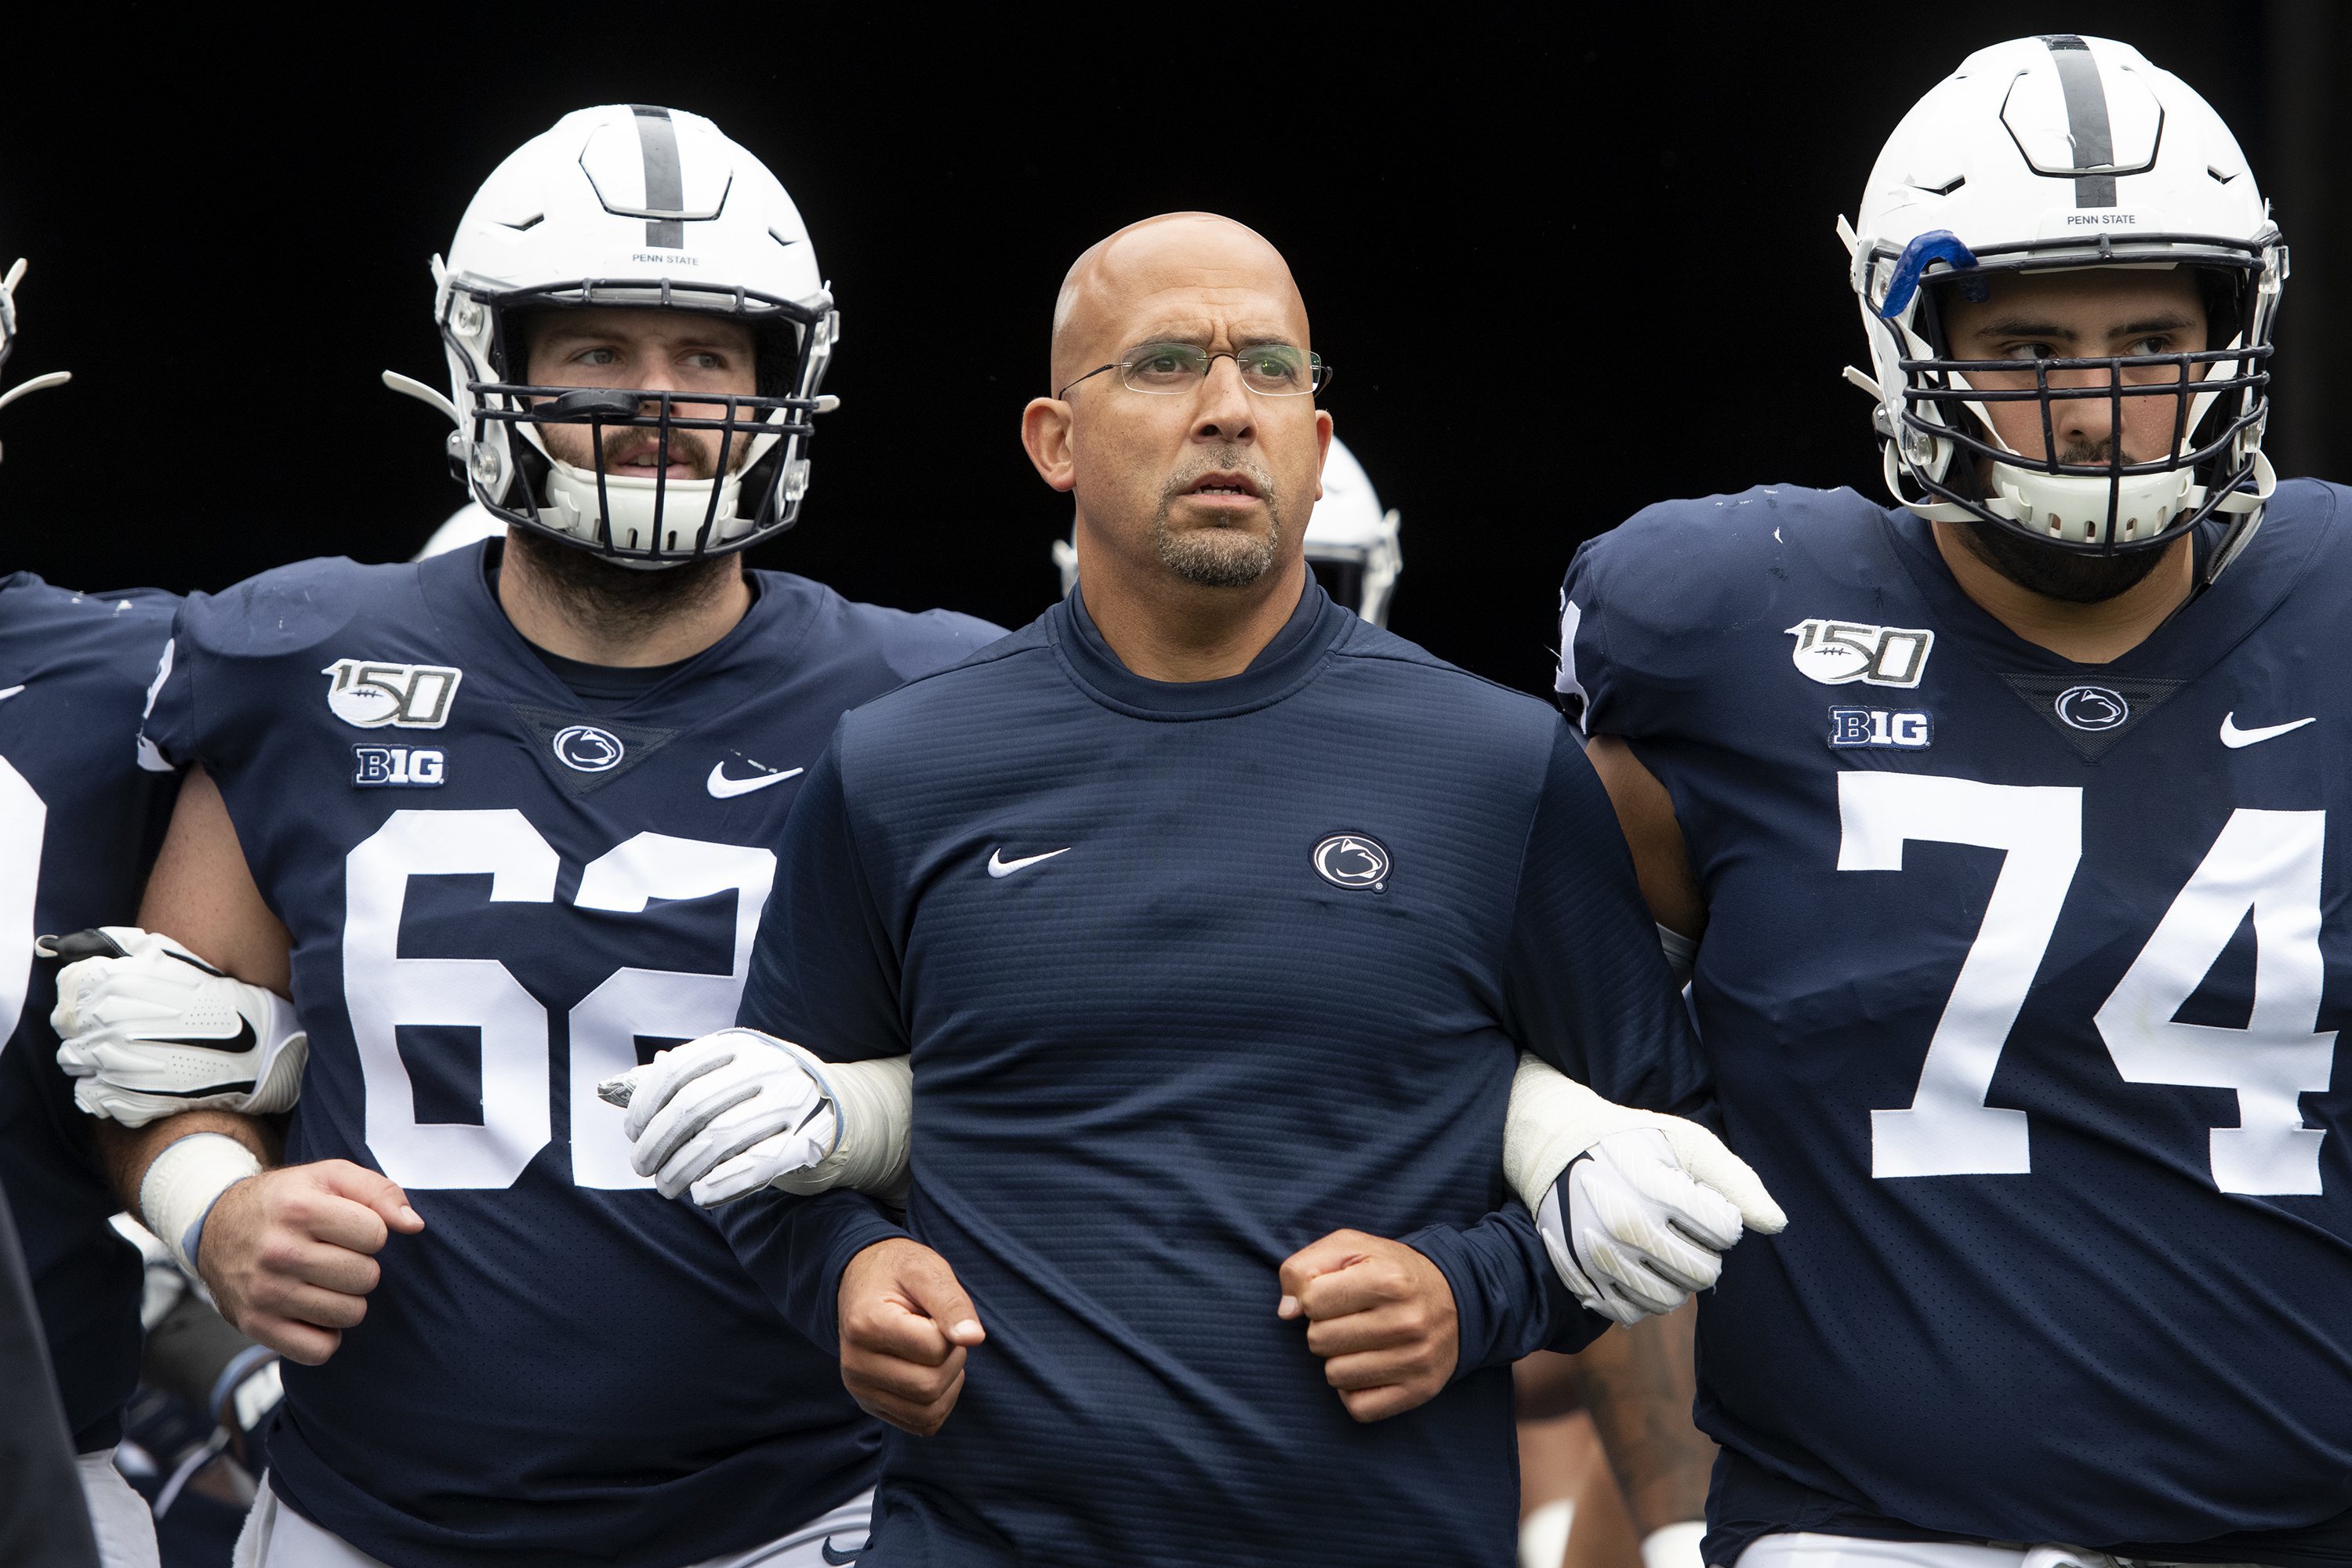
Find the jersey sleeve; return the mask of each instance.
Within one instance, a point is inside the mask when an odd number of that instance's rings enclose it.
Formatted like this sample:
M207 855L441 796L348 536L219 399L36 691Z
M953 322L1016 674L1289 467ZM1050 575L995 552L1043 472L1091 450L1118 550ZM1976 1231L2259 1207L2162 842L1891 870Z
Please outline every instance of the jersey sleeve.
M194 682L194 661L182 658L182 634L187 608L184 605L174 619L171 636L163 647L156 674L148 693L137 741L137 757L141 766L157 772L182 770L198 761L200 729Z
M1611 801L1572 731L1561 724L1554 737L1543 793L1525 849L1504 971L1505 1026L1519 1045L1612 1101L1680 1116L1704 1110L1708 1079L1690 1018L1670 973Z
M906 1054L909 1049L898 1001L898 952L869 886L856 843L841 771L842 730L836 729L834 744L815 765L789 813L779 848L776 879L755 941L737 1022L793 1041L828 1060L855 1060ZM878 1241L908 1235L876 1201L859 1193L838 1191L810 1198L764 1193L721 1207L715 1216L731 1248L786 1320L821 1347L837 1348L837 1300L841 1275L855 1254Z
M1707 1081L1695 1036L1669 973L1608 797L1569 726L1561 723L1554 735L1545 782L1525 850L1503 973L1506 1031L1516 1042L1613 1101L1683 1115L1704 1110ZM1530 1214L1511 1202L1468 1228L1440 1226L1403 1238L1438 1265L1454 1289L1462 1348L1459 1372L1505 1364L1537 1349L1579 1350L1606 1328L1605 1321L1578 1307L1550 1265Z
M193 594L180 605L149 697L138 742L141 764L157 771L200 764L216 776L230 773L253 755L273 726L285 722L282 689L274 681L277 661L310 656L320 642L347 621L363 592L346 580L349 562L322 560L278 569L215 595Z
M1668 727L1677 694L1687 683L1675 666L1683 643L1677 620L1689 615L1694 574L1703 574L1710 562L1692 558L1678 542L1698 536L1705 524L1669 517L1670 507L1652 507L1612 531L1581 544L1572 559L1561 593L1560 644L1554 688L1564 710L1586 733L1641 738Z

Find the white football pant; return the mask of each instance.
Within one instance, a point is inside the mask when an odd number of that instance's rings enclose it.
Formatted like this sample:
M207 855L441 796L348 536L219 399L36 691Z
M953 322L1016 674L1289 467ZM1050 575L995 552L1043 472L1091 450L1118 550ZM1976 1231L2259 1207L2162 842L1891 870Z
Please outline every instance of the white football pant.
M146 1500L132 1488L113 1463L113 1448L77 1455L77 1470L85 1497L102 1568L160 1568L159 1551L152 1517Z
M2187 1568L2158 1559L2125 1559L2059 1543L2045 1543L2026 1547L2003 1547L1950 1542L1884 1541L1816 1533L1784 1533L1765 1537L1741 1554L1736 1568ZM2200 1568L2253 1568L2249 1564L2203 1564Z
M238 1540L233 1559L234 1568L389 1568L385 1563L357 1550L282 1504L265 1479ZM834 1568L852 1562L867 1542L874 1497L871 1490L775 1541L744 1552L710 1559L691 1568Z

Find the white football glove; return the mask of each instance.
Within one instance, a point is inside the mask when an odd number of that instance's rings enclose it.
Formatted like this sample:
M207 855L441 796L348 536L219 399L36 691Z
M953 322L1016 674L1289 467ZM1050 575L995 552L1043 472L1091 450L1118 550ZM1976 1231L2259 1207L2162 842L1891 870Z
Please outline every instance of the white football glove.
M1712 1287L1720 1272L1723 1254L1740 1238L1743 1227L1777 1234L1788 1222L1754 1172L1707 1130L1684 1119L1615 1105L1523 1051L1507 1118L1505 1163L1510 1184L1531 1210L1554 1266L1581 1306L1621 1324L1671 1311L1693 1292Z
M829 1065L796 1045L748 1028L729 1028L657 1054L653 1061L599 1085L599 1097L627 1109L625 1130L633 1142L632 1167L672 1198L686 1194L701 1206L717 1206L768 1186L804 1195L844 1185L893 1198L905 1193L911 1115L911 1074L907 1057Z
M165 1116L197 1108L251 1113L283 1111L297 1102L308 1045L289 1001L222 973L169 937L131 927L106 927L39 941L38 952L71 961L58 974L58 1000L50 1020L61 1042L58 1063L75 1080L75 1098L83 1110L134 1128Z

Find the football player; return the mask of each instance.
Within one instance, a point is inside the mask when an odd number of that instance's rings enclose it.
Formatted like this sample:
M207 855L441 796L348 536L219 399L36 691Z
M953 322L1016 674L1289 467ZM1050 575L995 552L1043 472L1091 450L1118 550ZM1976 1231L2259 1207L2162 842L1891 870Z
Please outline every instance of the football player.
M2287 254L2236 141L2196 92L2123 43L2059 34L1981 49L1924 97L1885 144L1847 237L1872 367L1848 374L1869 391L1893 504L1786 485L1653 507L1579 552L1566 579L1559 691L1582 720L1659 921L1696 947L1693 999L1729 1130L1797 1221L1774 1249L1738 1248L1699 1314L1700 1424L1720 1443L1705 1561L1756 1568L1866 1563L1952 1568L2128 1560L2324 1563L2352 1550L2352 1168L2336 1027L2348 992L2352 698L2339 652L2352 565L2352 491L2273 477L2262 450L2268 363Z
M792 1331L702 1215L659 1199L592 1086L654 1050L731 1021L787 806L844 710L993 640L984 622L855 605L806 579L743 569L740 551L793 525L809 484L809 443L839 321L800 214L766 167L701 117L639 104L577 111L509 157L478 193L436 278L434 313L451 365L452 460L507 536L407 564L311 561L186 605L144 736L190 776L138 931L67 978L82 1026L65 1050L103 1110L133 1124L123 1164L149 1226L205 1279L236 1326L289 1358L269 1478L239 1548L246 1564L814 1564L850 1561L863 1542L879 1433L845 1395L831 1357ZM152 1039L163 1015L265 1053L300 1026L308 1057L280 1161L205 1052ZM284 1076L256 1058L249 1084Z
M0 1425L0 1559L74 1567L101 1562L94 1533L107 1540L106 1564L153 1564L157 1551L144 1506L110 1464L124 1406L137 1376L139 1285L103 1237L111 1194L54 1058L32 942L41 921L136 900L136 877L118 874L137 851L118 842L125 786L152 787L128 764L139 662L170 616L168 605L152 603L119 621L111 597L91 602L19 573L0 581L0 1015L11 1033L0 1050L0 1376L10 1392ZM26 268L21 258L0 277L0 369L16 345L15 291ZM21 723L5 704L22 696L38 675L50 699L39 723ZM89 766L103 797L85 817L71 781L75 766ZM0 394L0 406L70 375L50 372ZM67 727L59 716L78 700L92 702L94 723ZM100 874L95 886L68 876L67 867ZM70 626L70 646L52 646L51 637Z
M170 769L142 766L134 736L177 601L152 590L83 595L51 586L27 572L0 577L0 1016L12 1032L0 1058L0 1184L12 1205L102 1561L110 1564L154 1564L157 1553L150 1511L111 1462L140 1368L142 1261L109 1222L120 1206L86 1117L75 1109L72 1082L59 1070L50 1021L56 965L35 962L34 936L131 919L170 811L176 782ZM20 260L0 282L0 363L14 343L13 290L25 268ZM69 377L50 372L0 394L0 405Z

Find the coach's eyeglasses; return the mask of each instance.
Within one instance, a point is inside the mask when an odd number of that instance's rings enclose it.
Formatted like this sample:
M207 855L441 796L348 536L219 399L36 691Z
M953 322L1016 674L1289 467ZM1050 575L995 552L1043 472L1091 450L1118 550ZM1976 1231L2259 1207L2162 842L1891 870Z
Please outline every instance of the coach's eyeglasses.
M1203 381L1216 358L1233 358L1248 390L1265 396L1307 395L1328 387L1333 373L1316 354L1282 343L1254 344L1238 351L1211 352L1194 343L1156 342L1137 347L1120 360L1097 367L1066 385L1056 396L1065 399L1069 390L1087 379L1116 369L1129 390L1163 396L1190 392Z

